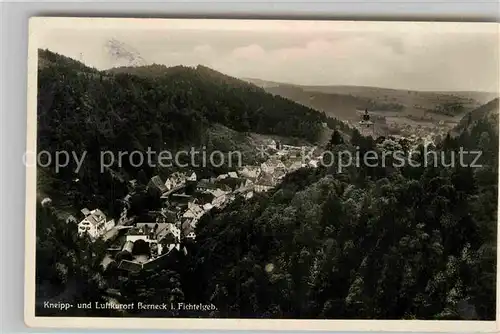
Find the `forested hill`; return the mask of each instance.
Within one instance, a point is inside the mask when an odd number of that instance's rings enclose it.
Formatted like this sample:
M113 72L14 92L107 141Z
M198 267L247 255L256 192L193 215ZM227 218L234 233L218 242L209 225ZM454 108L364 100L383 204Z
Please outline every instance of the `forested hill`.
M339 174L337 168L302 169L287 176L278 188L248 201L235 202L221 213L204 217L197 227L197 239L184 288L186 299L192 302L211 302L219 306L218 317L236 317L354 319L406 319L495 320L498 169L498 135L498 118L475 121L467 131L455 138L447 138L439 150L444 153L449 164L451 152L481 149L484 153L480 168L463 167L456 162L451 168L441 164L424 166L423 147L414 158L414 164L392 169L390 160L383 166L369 167L362 164L358 167L348 168ZM369 151L383 152L397 149L398 144L378 145L372 140L355 133L349 142L333 145L333 150L352 151L358 146L361 153Z
M211 122L217 122L239 131L249 131L286 136L302 137L311 141L317 140L322 121L326 123L326 116L322 113L310 108L298 104L280 96L275 96L252 84L223 74L204 66L190 67L183 66L169 67L155 64L141 67L125 67L110 69L109 73L125 73L151 79L164 91L177 96L177 102L184 106L200 111L203 116Z
M111 202L122 195L119 189L123 188L115 178L111 180L99 170L100 153L107 150L130 152L137 150L145 152L149 146L155 152L166 149L174 151L180 147L205 145L207 131L217 123L242 133L249 132L299 138L313 142L321 135L322 123L328 121L324 114L280 97L276 97L251 84L229 77L205 67L192 68L179 66L170 68L155 65L144 67L99 71L70 58L45 50L39 50L38 89L38 149L53 152L59 150L74 151L80 155L86 151L85 163L79 174L74 176L74 161L55 176L43 171L53 171L53 166L40 171L46 179L40 178L41 191L57 190L85 206L89 197L99 199L91 205L101 205ZM112 168L130 178L136 178L140 169L132 168L125 163L120 170ZM157 171L145 169L146 176L150 177ZM78 186L71 184L76 177L80 181Z
M54 68L64 71L71 71L75 78L82 73L94 74L83 77L79 76L80 81L95 88L89 98L98 98L96 89L100 88L104 91L112 86L117 86L116 97L131 99L126 101L130 108L153 109L158 114L174 114L194 112L201 122L217 122L239 131L250 131L259 133L298 137L315 141L322 123L327 120L324 114L303 106L281 97L276 97L260 88L241 80L233 78L203 66L194 68L182 66L168 68L160 65L118 68L102 72L89 68L74 60L45 50L40 50L39 55L41 78L40 85L47 75L56 74ZM40 86L44 90L40 95L53 93L45 86ZM104 108L104 105L95 106L95 112L100 112L99 108ZM118 116L125 111L117 109ZM176 131L186 133L183 128ZM109 100L113 101L115 97L111 96ZM74 99L81 98L75 94Z
M494 121L495 117L498 117L499 109L500 105L499 102L499 98L496 98L466 114L460 121L454 129L453 134L459 134L469 127L475 122L482 120L489 119L490 121ZM498 130L498 123L497 128Z

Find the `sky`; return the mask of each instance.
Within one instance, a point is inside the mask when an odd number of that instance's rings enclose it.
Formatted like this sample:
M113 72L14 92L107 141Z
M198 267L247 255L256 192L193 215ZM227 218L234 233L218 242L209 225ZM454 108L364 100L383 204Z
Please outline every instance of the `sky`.
M145 27L133 22L121 26L97 24L44 26L43 31L37 35L37 45L81 61L90 66L102 69L129 64L131 58L116 56L117 49L147 64L155 63L170 66L183 65L194 66L201 64L232 76L306 85L354 85L430 91L484 91L493 92L499 90L499 38L498 27L483 29L442 29L437 25L424 29L406 29L411 25L402 23L382 29L365 28L352 22L347 26L320 24L303 24L299 22L277 27L256 21L238 25L224 20L221 25L193 26L172 26L157 24ZM115 46L110 49L110 40Z

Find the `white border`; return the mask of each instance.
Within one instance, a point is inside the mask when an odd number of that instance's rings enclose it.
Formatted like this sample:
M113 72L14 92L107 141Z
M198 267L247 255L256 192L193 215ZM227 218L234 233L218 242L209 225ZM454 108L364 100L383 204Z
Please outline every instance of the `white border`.
M278 320L244 319L128 318L51 317L35 317L35 260L36 182L36 166L26 167L25 292L25 303L24 312L26 325L30 327L59 328L145 329L194 330L244 330L359 331L424 332L466 332L499 333L500 329L498 322L500 315L500 274L497 269L497 321L439 321L417 320ZM37 84L38 38L51 29L63 28L76 29L101 29L114 28L140 30L161 29L188 29L248 31L264 30L283 31L302 29L322 31L381 31L394 30L407 32L414 31L463 32L473 33L499 31L500 25L496 23L422 22L376 22L354 21L250 20L185 19L148 19L41 17L32 17L29 26L28 71L27 151L36 152L37 126ZM497 247L497 268L500 258L500 247ZM500 240L500 225L499 227L497 240Z

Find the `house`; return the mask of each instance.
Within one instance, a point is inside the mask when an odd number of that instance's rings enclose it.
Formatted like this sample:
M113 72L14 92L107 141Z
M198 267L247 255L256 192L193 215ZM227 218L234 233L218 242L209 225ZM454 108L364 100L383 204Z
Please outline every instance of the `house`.
M181 193L179 194L175 193L170 196L170 200L172 203L176 203L180 205L185 205L189 202L191 201L192 197L193 196Z
M274 187L275 183L275 181L272 175L270 174L265 174L256 182L254 186L254 190L257 192L264 192Z
M226 193L220 189L214 189L216 190L211 190L210 192L214 197L211 204L215 207L221 207L225 202L227 200Z
M268 143L268 148L275 149L277 148L277 142L274 140L270 140Z
M222 174L218 175L216 179L218 180L222 180L227 178L230 176L227 174Z
M271 162L267 161L265 162L263 162L260 166L261 171L264 173L271 173L273 172L275 167Z
M319 164L318 160L312 159L308 162L308 166L315 168L317 168Z
M131 261L126 260L122 260L118 266L118 270L119 269L131 272L139 272L142 268L142 264Z
M190 219L199 220L204 213L205 212L202 207L197 204L191 202L189 203L188 204L188 208L184 213L182 217L182 218L186 219Z
M216 185L208 180L206 179L202 179L197 183L196 188L197 191L205 191L209 189L216 189Z
M185 181L189 178L183 173L176 172L170 175L170 176L165 183L165 187L169 190L181 186L187 182ZM194 177L196 180L196 175L194 172ZM191 177L193 176L192 174Z
M194 231L194 226L189 222L185 222L182 227L183 228L182 232L183 238L188 240L189 241L193 241L196 237L196 235Z
M180 219L180 213L179 211L166 208L162 208L160 212L163 221L169 223L174 223Z
M90 211L86 208L80 210L85 217L78 225L78 231L80 235L86 233L94 240L102 236L108 231L115 226L114 220L107 221L105 216L100 209L95 209Z
M245 166L244 168L239 171L240 176L245 178L252 179L256 180L259 176L261 171L259 167L255 166Z
M210 203L207 203L202 206L202 207L205 212L210 211L213 207L214 206Z
M273 186L267 184L257 183L255 186L255 191L258 192L265 192L271 189L272 189Z
M129 190L133 191L133 189L134 191L138 183L137 180L133 179L134 180L130 180L128 183L128 186Z
M122 249L123 252L126 252L131 254L133 250L134 244L134 242L129 240L127 241L126 241Z
M180 241L181 236L181 232L179 228L175 224L169 223L167 223L165 227L157 230L156 235L156 239L158 243L169 244L178 244Z
M187 181L195 181L197 180L197 176L195 172L193 172L188 178L187 176Z
M249 188L249 187L253 186L254 182L253 183L250 179L246 179L244 185L245 188Z
M234 191L239 189L245 185L246 179L244 178L231 178L220 182L229 188L229 191Z
M103 240L106 242L112 242L120 235L120 231L118 228L114 227L108 231L102 236L102 240Z
M231 178L238 178L238 176L236 172L228 172L228 177Z
M142 240L150 244L155 244L161 242L169 244L179 242L180 238L180 230L172 223L137 223L134 230L130 231L126 237L126 241L136 242L138 240Z
M168 190L164 183L160 177L161 176L155 175L157 176L153 176L148 184L148 188L151 188L156 189L162 194L168 191Z
M282 161L278 161L275 166L275 170L281 171L285 172L286 171L286 167L284 163Z
M168 178L166 182L165 180L165 184L164 184L167 189L168 190L172 190L170 189L174 188L175 184L174 181L169 178L169 180Z
M285 171L280 169L277 169L273 172L272 176L274 180L279 180L283 178L284 176L285 178L286 173Z
M304 166L301 161L290 161L290 162L287 167L287 170L290 171L294 171L299 169L303 167L305 167Z

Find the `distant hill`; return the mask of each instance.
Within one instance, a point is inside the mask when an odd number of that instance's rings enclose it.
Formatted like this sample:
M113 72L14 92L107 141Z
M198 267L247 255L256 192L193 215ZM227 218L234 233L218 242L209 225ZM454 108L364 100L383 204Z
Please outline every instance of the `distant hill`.
M491 122L498 131L498 126L499 102L499 98L496 98L468 113L464 116L453 130L452 133L456 135L471 127L476 121L482 120Z
M356 120L360 118L356 110L368 109L372 112L380 112L387 116L396 117L408 116L423 120L440 120L444 118L455 118L478 107L495 96L490 93L474 92L432 92L405 90L400 90L384 88L359 86L304 86L273 82L257 79L244 79L262 87L269 92L286 97L297 102L324 112L330 116L339 118L343 120Z
M499 96L498 92L486 92L466 91L445 91L441 92L436 92L436 93L448 95L456 95L461 97L466 98L472 99L479 102L483 104L488 102L498 97Z

